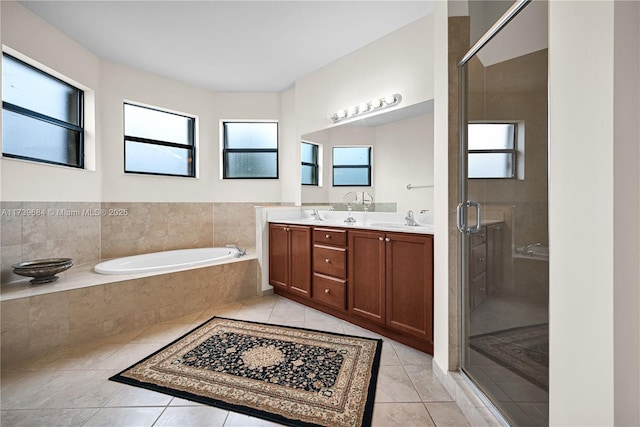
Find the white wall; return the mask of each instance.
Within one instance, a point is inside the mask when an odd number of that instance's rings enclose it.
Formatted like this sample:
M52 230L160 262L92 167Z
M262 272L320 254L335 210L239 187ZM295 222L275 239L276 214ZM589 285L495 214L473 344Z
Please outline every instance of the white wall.
M329 121L328 116L337 110L392 93L400 93L404 100L396 108L402 108L433 99L433 17L429 15L414 22L296 81L295 93L296 128L299 142L302 135L315 132L335 126ZM313 193L313 190L303 189L306 194ZM325 181L325 185L331 185L331 180ZM283 198L288 199L288 195L284 193ZM299 183L299 170L296 177ZM292 186L290 191L296 190Z
M433 112L415 117L380 126L375 127L374 170L374 186L376 195L373 201L388 202L397 202L397 212L406 212L412 209L416 215L422 210L433 212L433 187L406 189L407 183L416 186L433 185L434 158L433 125Z
M2 23L1 28L3 44L43 64L94 91L99 97L100 59L82 46L51 26L19 4L12 1L1 1L0 6L2 10ZM52 201L99 201L101 197L101 173L99 169L91 171L2 158L2 200L33 201L43 200ZM100 157L99 144L100 146L99 123L93 123L98 127L92 132L93 141L89 141L91 146L96 148L95 156ZM88 99L88 129L93 121L91 115L99 115L99 110L91 111L91 100ZM84 159L90 164L94 162L94 158Z
M614 31L613 2L573 2L551 1L549 7L549 151L550 317L550 424L557 426L614 426L614 258L616 254L614 244L614 97L613 86L614 56L613 41Z
M214 189L213 183L217 176L217 124L214 113L214 94L188 85L132 68L102 60L101 97L102 151L101 161L103 172L103 201L139 202L173 202L188 201L192 202L211 201ZM123 110L123 101L129 101L162 108L198 117L199 122L197 138L198 144L196 155L199 166L199 175L198 179L124 173Z
M433 63L434 81L434 222L435 229L434 248L434 362L440 372L446 373L449 369L449 356L450 338L457 341L459 337L450 337L449 328L449 237L450 230L454 225L449 223L449 167L449 142L448 138L449 114L448 95L449 91L448 64L448 2L437 1L434 6L434 59ZM454 6L458 6L467 2L454 2Z
M2 158L2 200L31 201L104 201L171 202L280 202L282 198L282 180L220 180L220 119L249 120L280 120L280 175L286 177L295 154L290 147L296 147L292 117L294 106L292 93L216 93L126 66L102 60L16 2L2 1L2 40L5 45L95 91L87 102L88 110L95 109L95 121L89 113L86 130L95 142L85 148L89 167L85 170ZM167 177L124 173L123 104L125 100L132 101L197 116L199 120L197 146L198 178ZM281 115L288 115L288 123L282 123ZM295 169L299 173L299 160L295 160Z
M280 120L280 95L276 93L215 93L156 75L107 61L102 61L101 98L103 141L103 200L110 201L199 202L280 201L280 180L220 180L220 120L252 119L257 120ZM198 116L197 156L198 178L186 178L124 173L123 114L123 103L126 100Z

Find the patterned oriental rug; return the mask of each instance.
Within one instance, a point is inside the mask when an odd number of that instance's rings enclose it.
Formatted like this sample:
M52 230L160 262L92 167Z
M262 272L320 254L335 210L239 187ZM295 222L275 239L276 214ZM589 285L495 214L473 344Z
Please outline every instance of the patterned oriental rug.
M185 335L110 379L119 382L148 389L291 426L353 427L370 425L382 344L381 340L215 317Z
M548 323L513 328L474 336L469 339L470 347L543 389L548 390L549 343L548 332Z

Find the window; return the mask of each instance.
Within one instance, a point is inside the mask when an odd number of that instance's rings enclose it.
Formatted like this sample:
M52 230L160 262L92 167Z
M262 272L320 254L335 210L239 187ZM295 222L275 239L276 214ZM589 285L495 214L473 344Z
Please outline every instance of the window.
M83 91L10 55L3 53L2 87L3 105L3 156L80 168L84 168L83 140L84 136L83 121Z
M301 181L302 185L319 186L319 159L318 161L319 145L303 141L301 144Z
M349 147L333 147L333 186L371 186L371 154L372 148L363 146L353 146Z
M468 128L468 178L512 178L516 177L517 134L517 123L469 123Z
M124 112L125 173L136 173L175 176L195 177L195 118L143 106L125 103Z
M223 179L231 179L264 178L262 179L278 178L278 122L223 122Z

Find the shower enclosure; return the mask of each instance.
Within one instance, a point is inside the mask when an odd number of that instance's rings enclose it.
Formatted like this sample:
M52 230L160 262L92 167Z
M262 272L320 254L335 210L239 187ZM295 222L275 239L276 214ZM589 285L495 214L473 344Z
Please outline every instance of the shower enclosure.
M548 261L549 257L547 175L548 158L547 115L547 3L540 0L528 1L516 1L489 29L459 62L460 102L460 201L457 214L461 253L462 312L461 369L492 402L510 424L520 426L548 425ZM505 2L469 2L471 34L476 18L473 6ZM482 12L483 18L487 15L486 7Z

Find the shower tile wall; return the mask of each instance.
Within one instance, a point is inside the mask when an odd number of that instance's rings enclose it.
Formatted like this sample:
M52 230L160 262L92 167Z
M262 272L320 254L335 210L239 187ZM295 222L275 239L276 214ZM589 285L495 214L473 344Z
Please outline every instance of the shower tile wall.
M100 259L101 246L100 237L100 215L94 215L100 211L100 203L96 202L8 202L2 201L0 205L2 215L0 219L1 235L0 243L1 251L1 283L7 283L21 278L12 273L11 265L22 261L46 258L61 257L72 257L76 264L86 263Z

